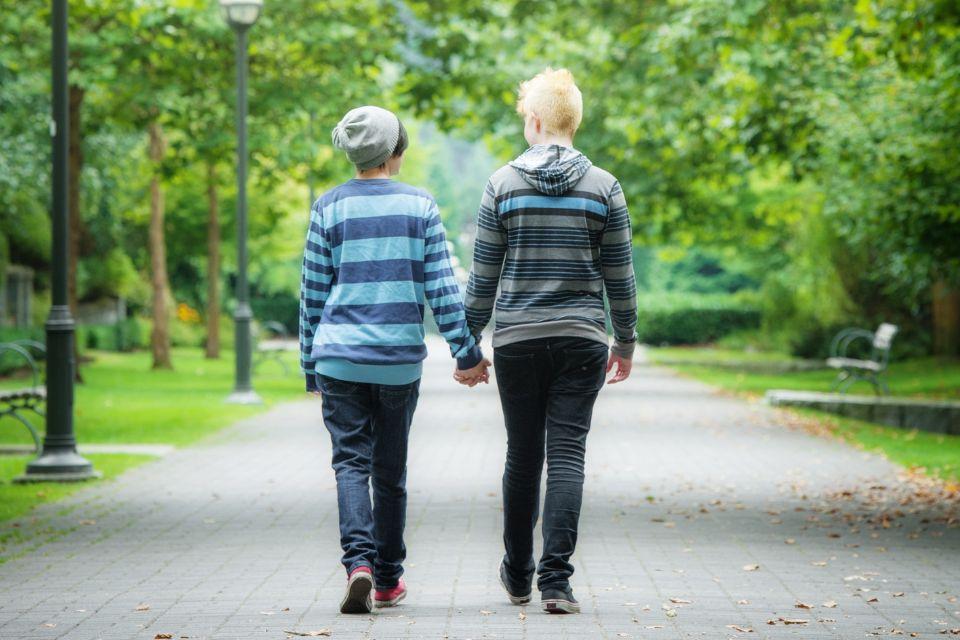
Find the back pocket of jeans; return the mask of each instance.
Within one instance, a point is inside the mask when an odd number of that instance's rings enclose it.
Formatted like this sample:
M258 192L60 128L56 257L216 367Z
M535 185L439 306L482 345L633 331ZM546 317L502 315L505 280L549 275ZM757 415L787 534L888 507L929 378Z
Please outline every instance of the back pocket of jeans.
M355 392L359 389L359 383L341 380L321 375L319 378L319 385L321 393L324 395L336 396L349 395Z
M494 350L494 370L499 393L504 396L519 397L531 395L536 386L535 353L513 353Z
M416 383L404 385L381 385L379 393L380 402L386 407L393 409L401 409L410 401L414 393Z

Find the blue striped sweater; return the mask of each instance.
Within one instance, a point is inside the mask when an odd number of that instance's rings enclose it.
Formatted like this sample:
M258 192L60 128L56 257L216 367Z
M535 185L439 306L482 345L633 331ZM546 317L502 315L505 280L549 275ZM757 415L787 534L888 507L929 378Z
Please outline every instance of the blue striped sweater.
M300 310L301 364L309 391L317 388L316 373L343 380L379 384L406 384L420 378L425 354L423 320L426 300L460 370L473 367L483 358L480 349L467 327L461 290L451 268L445 234L436 203L427 191L388 179L353 179L323 194L313 205L306 241L301 281Z

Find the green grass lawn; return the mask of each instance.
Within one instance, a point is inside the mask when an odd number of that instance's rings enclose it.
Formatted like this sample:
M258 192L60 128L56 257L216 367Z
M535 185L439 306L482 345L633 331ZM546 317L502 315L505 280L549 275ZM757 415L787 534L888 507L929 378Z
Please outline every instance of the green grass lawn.
M837 374L832 370L824 370L772 373L753 371L743 371L700 364L679 364L670 366L700 379L735 391L761 395L770 389L786 389L828 392ZM931 358L921 358L891 364L885 375L892 394L896 396L960 399L960 361ZM873 394L873 388L868 382L858 381L849 388L848 394ZM650 349L652 362L674 358L660 357L660 349ZM684 359L691 362L698 362L696 353L688 353ZM707 362L707 356L701 356L699 362ZM751 357L757 354L744 354Z
M960 480L960 437L882 426L809 409L789 409L818 421L838 437L869 450L882 452L891 460L910 468L921 467L930 475L953 481ZM787 389L827 391L836 374L832 371L789 372L776 374L737 370L728 368L681 364L670 367L682 374L737 393L756 398L770 389ZM887 380L894 395L951 399L960 398L960 361L925 358L890 364ZM716 355L713 349L698 357L695 349L686 349L688 361L707 361L707 354ZM872 388L868 383L859 382L850 388L850 393L872 393ZM731 361L742 360L735 352L725 353ZM656 363L658 349L651 349L651 359Z
M85 443L159 443L177 445L189 444L225 425L258 412L279 401L303 397L303 384L295 353L284 354L290 373L285 376L278 363L269 361L260 366L253 379L254 388L266 402L263 407L235 406L223 402L233 388L234 353L226 350L219 360L206 360L201 349L178 348L173 350L173 370L150 370L151 356L146 352L125 353L91 352L94 361L83 366L84 384L76 385L75 420L78 441ZM11 420L2 420L0 424L0 444L28 444L30 440L26 430ZM0 381L0 388L15 388L24 384L24 379ZM35 423L42 429L42 419Z
M44 483L15 485L10 482L13 478L22 474L26 465L34 456L20 455L0 455L0 522L21 516L38 504L56 501L87 485L87 483ZM155 458L148 455L108 454L90 454L86 456L103 476L100 481L108 481L126 470ZM0 532L0 545L3 541L5 533Z
M264 400L263 406L235 406L223 402L233 388L234 353L226 350L220 360L206 360L201 349L177 348L173 352L174 371L150 370L150 354L145 352L129 353L92 352L93 361L82 366L85 383L76 387L75 410L75 431L80 444L114 443L186 445L238 420L265 410L276 402L304 397L302 376L299 372L296 352L284 354L290 373L285 375L277 362L267 361L260 366L253 380L254 387ZM61 498L85 485L52 483L13 485L10 480L21 473L31 456L3 455L0 459L0 521L24 515L35 505ZM140 455L98 454L88 456L106 480L123 471L153 458ZM11 419L0 420L0 445L33 444L25 428ZM30 383L26 378L0 380L0 388L18 388ZM34 417L34 423L41 432L44 426L42 419Z
M697 347L674 346L670 347L648 347L647 352L652 362L677 362L692 363L725 362L774 363L785 363L801 360L785 353L765 351L750 351L712 347Z

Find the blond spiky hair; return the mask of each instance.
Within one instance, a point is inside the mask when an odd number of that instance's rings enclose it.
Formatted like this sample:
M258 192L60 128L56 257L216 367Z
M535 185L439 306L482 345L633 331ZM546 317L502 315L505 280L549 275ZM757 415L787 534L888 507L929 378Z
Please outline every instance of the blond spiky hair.
M524 117L529 113L537 116L548 133L573 136L582 121L582 95L575 83L572 73L564 68L555 70L549 67L529 80L521 82L518 95L517 112Z

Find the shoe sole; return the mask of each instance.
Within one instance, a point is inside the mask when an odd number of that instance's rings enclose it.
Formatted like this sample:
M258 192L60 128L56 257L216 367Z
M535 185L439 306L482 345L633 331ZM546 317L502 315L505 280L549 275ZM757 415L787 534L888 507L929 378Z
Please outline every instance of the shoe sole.
M395 606L405 599L406 595L406 591L404 591L396 597L390 600L386 600L382 601L374 600L374 607L379 608L384 608L391 607Z
M506 593L511 604L516 605L526 605L530 603L532 595L532 593L525 596L515 596L511 594L499 571L498 573L498 578L502 587Z
M566 600L556 599L551 599L547 600L542 600L542 606L544 611L551 614L575 614L580 613L580 605Z
M373 580L371 574L364 572L359 572L348 580L347 591L340 605L340 612L344 614L357 614L370 613L373 608L373 604L371 595L373 588Z

